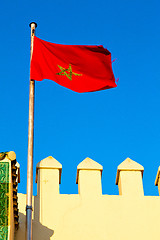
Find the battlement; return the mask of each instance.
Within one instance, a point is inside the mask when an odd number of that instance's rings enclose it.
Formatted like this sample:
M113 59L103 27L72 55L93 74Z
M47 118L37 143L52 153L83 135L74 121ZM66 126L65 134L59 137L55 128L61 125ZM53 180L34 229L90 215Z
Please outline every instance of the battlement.
M143 185L143 181L142 181L144 169L143 166L134 161L129 158L127 158L118 166L117 170L116 181L116 185L118 185L119 191L119 195L128 196L143 196L144 194ZM77 167L77 171L76 184L78 184L78 193L82 196L89 196L93 197L98 195L102 195L102 187L101 180L102 176L103 166L88 157L82 161ZM62 165L53 157L49 156L38 163L36 169L36 180L38 192L38 196L48 193L48 187L53 190L53 194L60 194L60 188L59 184L61 183ZM159 178L160 168L159 166L155 184L160 190L160 182ZM45 191L46 193L42 192Z
M103 168L100 164L89 158L84 159L77 167L77 173L76 182L78 185L78 194L60 194L60 187L62 171L62 166L57 160L50 156L44 159L37 164L36 171L37 196L33 196L33 240L47 240L51 239L58 240L98 240L102 240L106 239L113 240L135 240L139 240L143 239L148 240L157 240L160 234L159 222L160 210L160 196L144 196L143 185L143 180L142 182L144 167L127 157L117 168L116 183L119 189L119 195L112 195L102 194L102 186L101 181ZM26 195L18 193L19 219L19 228L16 234L16 240L25 239L26 214L25 210L26 202ZM155 183L160 191L160 169L159 167Z

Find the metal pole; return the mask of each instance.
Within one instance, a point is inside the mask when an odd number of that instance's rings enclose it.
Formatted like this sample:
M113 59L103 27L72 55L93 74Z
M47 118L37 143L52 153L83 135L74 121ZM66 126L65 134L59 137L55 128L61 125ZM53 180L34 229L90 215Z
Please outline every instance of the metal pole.
M29 100L29 113L28 132L28 154L27 173L27 186L26 205L26 240L32 240L32 202L33 182L33 152L34 132L34 96L35 84L34 80L30 80ZM31 42L30 57L30 61L31 61L33 50L33 44L35 32L35 27L36 29L37 25L35 22L31 22L29 26L31 27Z

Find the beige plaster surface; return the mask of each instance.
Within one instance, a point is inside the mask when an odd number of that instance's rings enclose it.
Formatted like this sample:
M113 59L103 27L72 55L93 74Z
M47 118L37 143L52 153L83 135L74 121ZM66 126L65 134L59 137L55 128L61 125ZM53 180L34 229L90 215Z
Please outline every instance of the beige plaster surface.
M119 173L117 183L121 189L121 195L102 195L101 178L101 167L93 167L94 163L89 160L88 167L82 168L78 168L78 175L77 180L79 187L79 194L59 194L60 169L53 168L54 164L54 159L52 159L53 165L45 159L45 164L42 168L38 165L37 175L38 195L33 198L33 240L47 240L51 239L58 240L112 240L151 240L155 240L159 239L160 233L160 223L159 219L160 213L160 196L144 196L143 192L142 171L142 167L136 169L132 161L132 168L124 169L118 169ZM25 210L26 198L25 194L18 194L20 224L19 229L16 234L16 240L20 240L25 239ZM51 166L47 169L47 164ZM89 164L91 164L91 169L89 168ZM128 160L127 159L125 163L126 165Z

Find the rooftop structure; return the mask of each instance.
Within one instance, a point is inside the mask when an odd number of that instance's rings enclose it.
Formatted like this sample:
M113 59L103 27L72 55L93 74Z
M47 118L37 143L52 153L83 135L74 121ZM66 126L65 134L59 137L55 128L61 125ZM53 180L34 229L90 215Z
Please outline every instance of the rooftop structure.
M50 156L44 159L37 164L36 172L37 196L33 196L33 240L50 240L48 239L61 240L67 239L70 240L107 240L105 239L114 240L139 240L143 239L148 240L157 240L160 234L159 222L160 210L160 196L144 196L143 185L143 180L142 182L144 167L129 158L125 160L118 166L117 170L116 183L119 189L119 195L102 195L102 189L101 180L103 168L100 164L89 158L84 159L77 167L77 175L76 182L78 185L78 194L60 194L59 188L61 180L62 166L57 160ZM2 191L1 201L9 201L9 205L3 204L2 208L5 213L5 219L8 218L8 224L0 227L6 231L8 225L8 234L6 238L2 238L2 229L0 232L0 239L12 239L19 240L25 239L26 213L25 209L26 205L26 195L18 192L18 200L14 194L15 182L13 178L15 177L17 183L19 179L19 167L16 168L16 173L12 170L16 164L14 160L10 160L7 153L0 162L0 169L2 177L2 169L6 169L4 175L9 177L2 180L6 184L10 183L8 190ZM159 167L155 183L160 191ZM19 213L19 219L17 216L17 207L14 203L18 203ZM3 218L1 213L0 218L2 224ZM10 210L7 212L8 205Z

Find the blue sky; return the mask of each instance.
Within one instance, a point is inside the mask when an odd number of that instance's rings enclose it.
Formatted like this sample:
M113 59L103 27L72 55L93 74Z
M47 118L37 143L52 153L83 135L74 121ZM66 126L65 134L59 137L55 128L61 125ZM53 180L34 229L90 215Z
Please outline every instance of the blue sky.
M37 162L50 155L56 158L63 166L62 174L61 193L77 193L76 176L76 167L84 158L89 157L103 165L102 185L104 194L118 194L118 188L115 184L117 167L125 158L129 157L144 166L144 187L145 195L158 195L158 189L154 185L157 170L160 164L160 69L159 65L160 41L159 12L160 4L158 0L146 1L139 0L131 1L118 0L112 1L105 0L95 1L86 0L76 1L71 0L65 1L40 1L35 0L13 1L9 0L1 2L0 15L1 28L0 35L0 50L1 54L0 63L1 78L0 83L0 100L1 106L0 129L0 152L14 150L17 155L17 159L21 166L21 182L19 186L19 192L26 193L28 126L29 71L30 65L30 32L29 23L33 21L37 22L36 35L46 41L65 44L80 44L97 45L101 44L112 52L112 59L117 59L113 64L113 70L116 78L119 78L118 88L92 93L78 94L62 87L51 81L47 80L36 82L35 107L35 133L34 156L34 181ZM36 194L36 186L34 182L34 194Z

